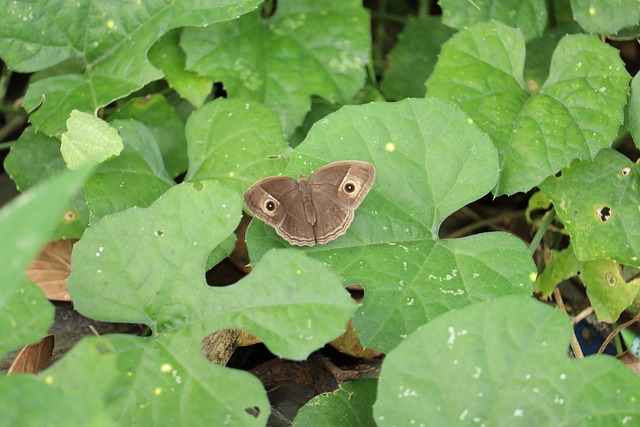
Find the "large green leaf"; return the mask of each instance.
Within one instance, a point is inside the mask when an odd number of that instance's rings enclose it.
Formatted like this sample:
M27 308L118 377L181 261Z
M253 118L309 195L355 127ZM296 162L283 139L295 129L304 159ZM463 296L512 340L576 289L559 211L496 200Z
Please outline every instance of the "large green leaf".
M152 47L149 52L149 58L153 65L163 70L166 79L174 90L182 97L187 100L194 106L198 108L203 105L207 97L211 95L212 89L212 83L210 79L195 72L185 69L186 59L186 55L179 44L183 29L182 27L169 32L161 38Z
M15 183L18 190L23 192L63 171L67 170L60 152L61 143L59 139L47 136L40 132L35 131L33 127L28 127L12 146L10 151L5 160L4 165L5 169ZM68 238L80 238L89 221L89 214L83 190L79 189L67 203L64 214L60 219L48 239L53 240Z
M436 100L410 99L392 104L373 103L359 106L347 106L319 121L291 157L291 163L285 174L296 177L332 161L354 159L367 161L376 166L377 174L374 186L358 210L347 234L332 242L304 249L312 256L324 262L342 274L345 283L361 283L365 289L364 303L352 321L364 346L388 351L417 327L446 310L464 306L472 302L507 294L529 294L532 288L530 275L535 268L524 244L515 237L502 233L489 233L458 239L438 239L439 226L450 214L487 193L495 184L498 172L496 151L487 137L469 117L452 104ZM247 231L250 259L256 263L271 246L288 246L270 227L254 219Z
M530 298L512 296L493 301L489 301L446 313L417 330L385 358L379 379L378 398L374 406L374 418L379 426L407 425L430 426L483 425L490 426L588 426L637 425L640 419L640 379L619 361L607 356L592 356L578 361L567 358L567 348L572 329L570 321L565 314Z
M636 74L631 82L629 106L628 107L628 121L627 121L629 129L635 143L636 147L640 147L640 75Z
M0 315L0 327L5 332L3 338L0 342L0 355L3 355L9 351L17 349L27 344L39 341L47 332L54 319L55 308L44 296L41 289L26 279L15 288L7 292L1 305L2 311Z
M462 106L491 137L499 152L501 175L493 194L512 194L519 191L527 191L576 159L591 159L603 148L608 147L616 136L623 119L623 110L627 97L629 76L620 59L618 51L603 43L597 37L582 35L567 35L559 42L551 61L549 76L539 91L531 93L523 81L523 68L525 59L524 40L521 33L500 23L493 22L474 26L458 33L444 45L434 71L427 83L427 96L452 100Z
M117 376L115 350L104 338L92 337L80 342L60 361L36 377L26 375L4 376L0 377L0 410L3 415L3 424L9 426L17 425L33 427L49 425L88 426L105 427L118 425L106 410L105 400L107 389Z
M3 240L0 248L0 325L9 336L0 345L0 354L31 341L36 341L44 334L52 319L52 307L47 303L39 290L24 288L32 285L27 283L23 273L48 237L52 230L61 219L63 210L68 204L68 200L75 194L90 171L85 168L75 172L65 172L30 190L12 201L0 211L0 234Z
M158 145L151 131L142 123L132 120L117 120L109 124L123 137L125 147L120 155L99 165L92 176L85 182L85 192L91 215L91 223L94 223L103 216L124 210L132 206L147 207L174 184L166 171Z
M546 26L548 17L546 4L544 0L475 0L471 3L467 0L440 0L440 4L443 11L443 23L457 29L463 29L477 23L493 20L499 21L513 27L519 28L528 40L541 36Z
M590 302L597 316L598 320L602 322L613 323L617 321L621 313L633 303L640 289L640 278L637 277L627 282L623 279L621 264L608 260L592 260L584 262L580 276L580 278L586 287Z
M148 208L134 208L106 217L88 229L74 248L72 273L68 280L68 286L77 309L88 317L113 321L149 324L153 337L113 336L107 339L118 351L119 380L111 389L109 404L112 412L128 424L169 423L180 425L238 423L245 425L264 425L269 413L268 401L259 381L249 374L211 365L200 352L201 341L205 335L220 329L234 327L249 331L260 337L275 354L298 361L340 334L355 308L354 302L341 286L339 276L328 267L296 250L272 251L266 254L250 275L235 285L222 288L208 288L203 277L209 254L232 234L241 217L241 195L219 183L206 181L195 183L185 183L173 187ZM258 416L249 415L244 409L256 407L260 411Z
M186 0L147 0L136 2L115 2L107 0L80 0L71 4L63 0L38 0L30 2L1 0L0 8L0 55L11 70L23 72L38 71L70 59L78 61L84 69L84 74L64 74L39 80L30 86L24 100L24 108L31 113L30 120L36 128L48 134L56 134L64 130L64 121L73 108L91 113L115 100L123 97L149 82L162 77L162 73L151 65L147 57L147 51L164 33L176 27L206 25L235 18L255 8L260 0L225 0L205 5Z
M288 156L288 146L283 137L282 130L274 111L255 101L231 100L219 98L194 112L187 121L186 132L188 147L189 169L185 179L192 181L206 179L214 179L226 183L239 191L243 191L259 178L280 173L285 165L285 156Z
M175 112L175 107L171 105L163 95L159 94L145 97L131 99L107 118L111 121L118 119L134 119L145 124L151 132L159 147L165 167L171 177L175 177L187 170L187 156L186 141L184 131L184 120Z
M575 20L588 32L595 33L616 34L620 30L640 23L640 0L571 0L571 6Z
M343 382L335 391L318 395L307 402L298 412L292 426L308 427L335 426L345 426L372 427L376 426L373 418L372 407L376 397L377 380L372 378L365 378L354 381Z
M575 254L579 260L609 259L626 265L640 266L640 218L638 214L640 205L640 168L623 155L611 149L601 150L594 160L575 161L567 168L563 170L561 176L549 178L539 186L551 199L558 215L569 232ZM587 187L589 194L584 194Z
M423 16L415 18L410 18L406 23L400 38L388 56L389 67L385 72L384 79L379 86L387 99L399 100L408 97L423 97L426 91L425 82L433 70L442 44L454 33L452 29L444 25L439 17L427 16Z
M348 103L363 85L365 78L365 66L368 61L370 41L369 16L358 0L334 0L319 2L312 0L279 0L272 16L262 17L259 11L248 14L237 20L201 28L188 28L184 30L180 44L187 55L187 68L209 77L214 81L221 81L229 97L258 100L275 109L282 124L285 134L290 135L301 123L310 107L310 95L318 95L337 103Z

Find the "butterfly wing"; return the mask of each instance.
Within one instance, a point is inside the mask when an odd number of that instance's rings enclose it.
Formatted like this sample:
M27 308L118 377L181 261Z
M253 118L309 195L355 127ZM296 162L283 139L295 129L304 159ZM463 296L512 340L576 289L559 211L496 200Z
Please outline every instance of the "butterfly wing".
M303 201L298 182L291 177L268 177L253 184L244 194L244 201L247 207L252 214L274 228L279 235L293 245L304 246L310 246L315 244L315 240L313 226L308 222L305 214Z
M315 237L317 243L325 243L345 234L354 218L354 211L361 203L373 185L376 172L374 166L368 163L359 161L342 161L329 164L319 169L309 177L309 184L317 220L315 226Z

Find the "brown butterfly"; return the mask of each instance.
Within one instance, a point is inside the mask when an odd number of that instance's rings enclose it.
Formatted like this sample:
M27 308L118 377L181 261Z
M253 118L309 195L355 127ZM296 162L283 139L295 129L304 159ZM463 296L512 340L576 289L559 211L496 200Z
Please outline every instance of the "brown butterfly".
M244 194L244 202L252 214L274 228L279 235L293 245L304 246L327 243L344 234L354 219L354 212L372 187L376 172L374 166L366 162L351 160L331 163L312 173L308 179L302 176L297 180L289 177L267 177L253 184Z

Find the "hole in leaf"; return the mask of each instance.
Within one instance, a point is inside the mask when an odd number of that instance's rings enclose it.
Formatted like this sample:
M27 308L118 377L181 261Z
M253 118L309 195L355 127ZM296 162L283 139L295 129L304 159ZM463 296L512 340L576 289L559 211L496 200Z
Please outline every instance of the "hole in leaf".
M213 84L212 89L212 95L213 99L216 99L221 97L223 98L227 98L227 93L224 87L223 83L218 81Z
M598 217L602 222L606 222L611 218L612 214L612 213L611 209L607 206L603 206L603 207L596 209L596 213Z
M631 168L629 167L623 167L621 171L622 176L624 177L628 176L631 172Z
M255 407L251 407L245 408L245 412L255 417L256 419L260 414L260 410L259 408L254 406Z
M558 171L555 175L556 178L562 178L562 170Z
M158 230L154 233L158 236L163 236L164 232L162 230Z
M357 303L361 303L364 297L365 292L364 291L364 287L360 284L351 284L346 287L346 288L349 292L351 296Z

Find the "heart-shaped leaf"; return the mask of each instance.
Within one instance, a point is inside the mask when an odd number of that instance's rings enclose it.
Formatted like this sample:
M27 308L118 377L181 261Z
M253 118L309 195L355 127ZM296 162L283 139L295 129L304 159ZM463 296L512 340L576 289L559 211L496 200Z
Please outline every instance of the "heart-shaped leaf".
M564 313L530 298L512 296L481 303L445 313L417 330L385 358L379 380L377 401L374 406L374 417L378 426L408 425L425 426L471 425L538 426L566 425L577 426L636 425L640 419L640 379L621 363L608 356L592 356L578 361L567 358L567 348L572 329L570 321Z
M529 294L532 288L531 274L536 270L526 248L516 237L501 233L487 233L460 239L439 239L439 226L450 214L487 193L495 184L498 172L496 151L488 138L469 117L452 104L436 100L410 99L392 104L373 103L359 106L347 106L319 121L291 157L291 164L285 173L291 176L310 171L332 161L352 159L368 161L378 169L374 186L355 214L355 218L346 235L326 244L305 249L308 254L326 263L343 276L345 283L361 283L365 290L364 303L354 318L353 323L365 347L388 351L420 325L446 310L465 306L471 302L508 294ZM269 248L288 246L272 228L254 219L247 232L250 259L256 263Z
M68 280L69 291L79 312L96 319L147 324L155 334L151 337L109 336L109 341L117 350L120 379L113 387L109 404L112 411L131 424L155 422L174 423L178 425L201 424L220 425L226 421L254 425L265 424L269 411L268 401L259 381L249 374L211 365L201 353L200 344L205 335L224 328L239 328L258 335L275 354L299 360L341 333L356 305L341 286L339 276L328 267L296 250L275 250L266 254L250 275L235 285L222 288L208 288L204 280L204 271L210 253L230 236L242 216L240 195L219 183L206 181L177 185L169 190L147 209L133 208L104 218L88 229L74 248L72 273ZM250 415L244 409L258 407L259 415ZM125 392L133 388L138 391L133 394Z
M493 192L497 195L529 190L576 159L591 159L603 148L608 147L616 136L623 119L623 110L627 97L629 76L616 50L590 35L567 35L559 42L551 61L549 77L539 90L527 88L523 78L525 55L524 39L520 31L496 22L489 22L461 31L444 44L434 71L427 82L427 96L451 100L459 104L492 139L499 151L501 176Z
M424 83L433 71L442 44L453 35L455 31L443 24L440 17L428 16L421 16L414 18L408 19L403 29L402 36L388 56L389 67L386 71L380 87L386 98L397 100L409 97L424 97L426 90Z
M244 191L255 181L265 176L279 174L285 165L285 158L288 154L288 146L283 136L281 127L273 110L255 101L231 100L219 98L196 111L189 117L186 128L186 135L188 143L189 170L185 179L192 181L206 179L213 179L224 182L240 191Z
M593 33L616 34L621 29L635 25L640 22L640 6L637 0L571 0L570 3L574 18L586 31Z
M443 13L443 23L457 29L463 29L477 23L493 20L499 21L512 27L519 28L528 40L541 36L547 25L548 15L545 0L475 0L471 4L466 0L440 0Z
M370 41L369 16L358 0L332 0L321 2L313 0L279 0L272 15L264 17L257 11L245 15L239 19L202 28L188 28L184 30L180 44L187 56L187 69L209 77L215 82L222 82L229 97L257 100L275 109L286 135L290 135L301 123L310 106L310 95L318 95L336 103L348 103L360 89L365 79L365 66L368 62Z
M63 0L27 2L4 0L0 6L0 55L12 70L23 72L38 71L66 61L78 62L78 74L66 74L45 78L30 85L24 99L24 108L31 113L30 121L39 130L51 135L61 132L64 128L64 120L73 109L91 112L140 88L147 83L162 77L161 72L150 64L147 55L149 48L165 33L173 28L204 25L233 19L255 8L260 2L256 0L231 0L203 5L186 0L123 2L80 0L71 5Z
M594 160L575 161L567 168L563 170L561 176L548 178L540 187L551 199L558 215L569 232L576 257L580 260L608 259L624 264L640 267L640 217L638 213L640 194L640 166L615 150L607 149L601 151ZM585 197L585 188L589 188L589 197Z

